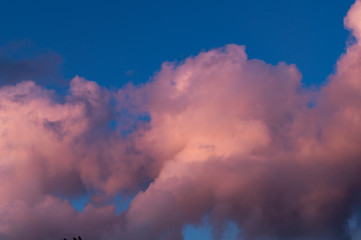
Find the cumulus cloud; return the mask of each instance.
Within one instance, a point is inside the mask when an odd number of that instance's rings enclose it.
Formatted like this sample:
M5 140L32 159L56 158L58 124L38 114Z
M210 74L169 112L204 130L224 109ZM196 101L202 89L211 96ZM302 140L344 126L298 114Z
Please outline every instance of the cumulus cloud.
M228 224L233 223L240 229L239 238L247 239L358 239L360 231L361 151L361 65L360 20L361 1L357 0L345 19L346 26L354 35L356 40L339 59L336 70L324 87L317 92L310 92L301 85L302 76L296 66L283 63L272 65L256 59L248 59L244 47L233 44L198 54L179 63L164 63L152 81L139 86L129 85L117 91L111 91L77 76L71 81L68 95L60 103L54 91L45 89L29 80L0 88L0 183L0 239L60 239L66 236L81 235L86 239L183 239L182 230L186 224L199 224L206 218L211 225L214 237L220 239ZM111 200L118 196L134 196L128 209L117 215ZM92 197L82 212L76 211L68 199L90 193ZM309 108L309 100L316 102Z

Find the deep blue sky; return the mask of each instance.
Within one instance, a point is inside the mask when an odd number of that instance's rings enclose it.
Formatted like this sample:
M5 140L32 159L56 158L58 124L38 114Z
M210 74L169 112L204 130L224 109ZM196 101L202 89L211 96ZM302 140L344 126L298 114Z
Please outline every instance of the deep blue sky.
M70 0L54 1L36 0L32 1L2 0L0 11L0 46L10 42L27 40L39 49L52 50L63 58L62 73L67 79L77 74L106 86L118 87L129 81L138 83L147 81L152 74L159 69L162 62L180 60L204 50L220 47L229 43L244 44L249 57L261 59L273 64L282 61L297 64L303 75L305 84L320 84L332 70L337 59L344 50L346 41L349 34L343 27L343 19L353 0L305 0L300 1L280 0L251 0L163 1L82 1Z

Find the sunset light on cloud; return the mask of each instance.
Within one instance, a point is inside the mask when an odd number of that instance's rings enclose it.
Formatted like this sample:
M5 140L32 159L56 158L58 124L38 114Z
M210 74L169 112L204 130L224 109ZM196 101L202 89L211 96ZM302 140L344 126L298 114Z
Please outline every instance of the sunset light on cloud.
M340 52L334 70L323 84L313 88L303 85L302 73L296 64L281 62L275 64L249 57L245 45L233 44L201 51L197 55L185 57L180 61L164 62L149 80L141 83L129 83L117 88L102 85L102 79L91 81L81 76L74 76L68 83L58 74L61 57L52 52L26 59L5 56L7 46L0 49L0 240L40 239L45 240L62 239L80 235L85 240L171 240L192 239L193 227L204 231L199 240L222 239L262 240L274 239L323 240L361 240L361 4L361 0L356 0L344 19L344 25L351 35L344 52ZM126 76L132 75L134 71L128 70Z

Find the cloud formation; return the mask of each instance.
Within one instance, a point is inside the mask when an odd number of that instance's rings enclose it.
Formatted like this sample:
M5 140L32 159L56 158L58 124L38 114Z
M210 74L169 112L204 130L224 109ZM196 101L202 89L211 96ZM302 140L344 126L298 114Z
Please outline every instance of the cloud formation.
M357 0L345 19L345 25L355 37L355 41L339 59L335 73L329 77L328 83L317 92L311 92L301 86L302 76L296 66L282 63L273 66L257 59L248 59L244 47L232 44L187 58L182 63L164 63L152 81L140 86L129 85L117 91L111 91L83 78L75 77L71 82L68 95L60 102L54 92L43 88L31 81L0 87L0 197L0 239L61 239L66 236L80 235L87 239L183 239L182 230L186 224L200 224L206 218L212 226L214 238L221 238L225 228L231 222L238 226L242 239L356 239L360 238L361 146L361 1ZM118 196L134 196L127 210L117 215L111 200ZM68 199L92 193L89 203L81 213L72 207Z
M61 84L65 83L60 74L60 69L62 60L60 56L53 52L49 51L46 52L37 50L32 45L25 41L21 42L12 42L6 45L0 47L0 86L4 85L15 84L25 80L31 80L43 85L50 86L54 86L54 83Z

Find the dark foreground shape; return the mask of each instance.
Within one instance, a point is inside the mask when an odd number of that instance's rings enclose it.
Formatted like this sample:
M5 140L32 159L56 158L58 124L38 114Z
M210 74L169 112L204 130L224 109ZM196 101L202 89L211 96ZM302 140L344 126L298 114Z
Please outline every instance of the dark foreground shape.
M81 240L83 239L79 236L78 235L78 239L74 237L73 236L73 240ZM65 237L64 240L67 240Z

